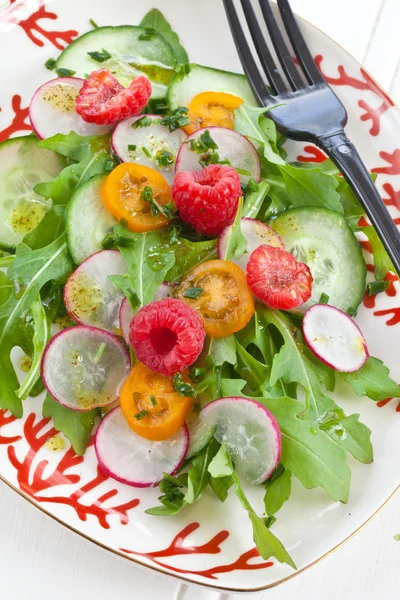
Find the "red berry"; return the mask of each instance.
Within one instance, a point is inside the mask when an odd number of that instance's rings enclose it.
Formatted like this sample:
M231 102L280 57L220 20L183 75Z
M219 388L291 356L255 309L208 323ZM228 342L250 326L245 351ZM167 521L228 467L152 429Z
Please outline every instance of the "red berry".
M202 351L205 335L204 327L196 312L184 302L178 299L169 298L153 302L139 310L133 318L130 325L130 342L136 354L137 359L152 370L166 376L170 376L185 369L194 363Z
M286 310L296 307L304 303L311 297L313 277L309 268L306 264L299 262L287 251L277 247L261 245L251 255L247 267L247 282L254 295L265 304L271 308Z
M242 193L239 175L232 167L218 164L212 164L196 172L181 172L176 175L172 191L174 201L182 219L190 224L198 231L207 235L216 235L233 222L237 209L239 199Z
M76 111L86 122L93 123L100 125L113 123L120 120L126 119L139 114L147 104L152 92L152 88L150 82L146 76L139 76L132 81L128 88L124 88L112 74L106 69L101 69L91 73L84 83L76 100Z

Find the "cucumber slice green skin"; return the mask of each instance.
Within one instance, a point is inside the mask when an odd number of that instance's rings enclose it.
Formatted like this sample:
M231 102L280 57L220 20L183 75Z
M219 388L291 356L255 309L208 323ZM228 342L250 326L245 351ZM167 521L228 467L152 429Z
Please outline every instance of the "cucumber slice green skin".
M167 99L172 111L180 106L187 106L194 97L199 94L206 91L223 92L238 96L248 103L257 106L257 104L246 79L244 75L211 68L196 64L190 64L191 70L189 74L182 78L180 74L175 75L169 87Z
M319 302L322 293L329 295L329 305L334 306L345 312L350 308L356 310L361 303L365 292L367 270L360 246L353 232L342 215L328 209L311 207L291 209L280 215L270 224L281 238L286 249L295 256L297 260L308 264L314 278L312 298L293 312L299 312L303 313L311 306Z
M39 223L51 205L51 200L47 200L33 191L33 187L38 183L49 181L55 178L65 166L65 160L50 150L38 148L38 139L32 135L12 138L0 144L0 249L11 251L23 240L25 235L34 229Z
M102 249L101 243L104 238L118 221L108 212L103 203L101 197L101 188L107 175L97 175L78 188L73 195L68 205L66 220L66 227L67 241L70 252L74 261L78 265L85 261L88 257Z
M173 77L176 60L173 50L161 35L155 33L151 35L150 39L138 39L147 31L141 27L124 25L114 27L110 26L97 28L84 34L71 43L61 54L56 63L56 69L63 68L75 71L76 77L84 78L93 71L103 68L109 69L126 88L133 78L144 74L148 76L153 86L152 98L165 98L168 85ZM106 50L112 58L103 62L99 62L92 58L88 53L102 50Z

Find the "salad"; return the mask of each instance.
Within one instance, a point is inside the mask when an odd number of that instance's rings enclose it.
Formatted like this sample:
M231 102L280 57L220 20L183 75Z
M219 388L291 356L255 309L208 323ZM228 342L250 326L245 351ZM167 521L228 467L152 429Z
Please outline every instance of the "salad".
M145 511L151 516L173 516L199 500L207 487L221 503L234 491L252 523L255 544L264 560L271 557L296 568L284 545L272 532L276 516L290 497L293 477L308 489L322 487L334 501L348 502L351 475L348 454L366 465L374 460L369 428L355 414L347 415L332 397L338 379L348 384L348 392L376 401L400 395L400 389L380 360L369 355L367 342L354 319L365 294L375 295L387 289L386 274L393 268L373 227L365 224L363 209L330 159L320 164L288 162L284 142L264 108L258 108L244 76L191 63L175 32L158 10L151 10L138 26L99 26L91 20L92 30L72 42L57 58L46 61L50 79L33 94L29 112L34 134L10 139L0 145L0 407L22 418L24 399L36 396L43 413L68 440L77 454L83 454L93 434L99 467L113 479L135 487L160 486L159 505ZM367 282L367 268L357 237L368 236L374 254L375 280ZM242 486L243 482L265 488L264 506L251 506Z

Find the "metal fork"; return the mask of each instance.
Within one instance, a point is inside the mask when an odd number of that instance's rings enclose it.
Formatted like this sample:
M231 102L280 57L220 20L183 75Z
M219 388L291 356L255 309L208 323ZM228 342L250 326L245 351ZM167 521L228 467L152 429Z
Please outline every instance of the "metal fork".
M316 66L289 4L288 0L276 0L289 39L302 71L304 80L292 58L292 54L283 36L270 4L269 0L258 0L275 52L287 81L282 76L263 34L250 0L240 0L253 42L269 85L269 89L251 51L234 5L233 0L223 0L232 33L239 56L253 92L260 105L268 107L280 104L267 113L286 137L297 140L312 142L323 150L334 162L348 182L358 198L387 251L398 274L400 274L400 234L381 198L357 150L348 138L344 130L347 120L347 114L344 106L327 83Z

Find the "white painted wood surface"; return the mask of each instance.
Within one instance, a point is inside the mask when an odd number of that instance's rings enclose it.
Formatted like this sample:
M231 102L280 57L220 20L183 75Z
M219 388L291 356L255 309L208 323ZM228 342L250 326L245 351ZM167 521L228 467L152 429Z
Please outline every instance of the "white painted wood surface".
M0 482L0 600L83 600L90 598L102 600L221 600L219 594L192 587L184 590L174 580L137 567L104 551L67 530L47 517ZM322 598L329 600L361 598L365 600L394 600L400 596L400 543L393 539L393 535L400 532L400 493L364 530L335 553L305 573L282 586L260 594L231 595L228 600L279 600L283 599L310 600ZM362 63L400 105L400 4L399 0L291 0L291 4L296 11L332 37Z

